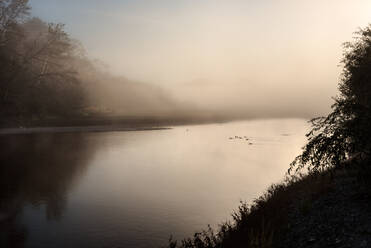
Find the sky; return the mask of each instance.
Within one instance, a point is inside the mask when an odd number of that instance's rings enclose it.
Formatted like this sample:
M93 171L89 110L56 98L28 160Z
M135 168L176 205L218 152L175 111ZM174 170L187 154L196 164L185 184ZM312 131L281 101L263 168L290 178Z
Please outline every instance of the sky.
M342 43L351 40L358 27L364 27L371 22L371 0L315 0L309 1L287 0L151 0L30 0L33 15L38 16L47 21L65 23L67 31L75 38L81 41L90 57L103 61L113 73L137 80L156 84L173 90L178 97L193 98L195 102L216 102L233 106L243 106L258 101L260 105L266 104L268 98L273 101L286 98L288 107L297 102L303 105L313 105L313 111L327 111L331 101L331 96L337 95L337 85L341 71Z

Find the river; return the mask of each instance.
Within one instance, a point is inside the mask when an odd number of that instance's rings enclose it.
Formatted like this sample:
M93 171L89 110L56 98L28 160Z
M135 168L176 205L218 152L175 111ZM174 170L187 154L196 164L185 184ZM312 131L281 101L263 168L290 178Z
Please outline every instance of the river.
M206 228L208 224L214 227L220 223L231 219L231 213L238 207L240 200L250 202L261 194L271 184L282 180L290 162L299 154L304 143L308 124L303 119L278 119L274 120L258 120L206 125L177 126L167 130L134 131L128 132L103 132L6 135L0 136L1 161L0 172L0 247L137 247L156 247L166 244L171 234L176 239L180 239Z

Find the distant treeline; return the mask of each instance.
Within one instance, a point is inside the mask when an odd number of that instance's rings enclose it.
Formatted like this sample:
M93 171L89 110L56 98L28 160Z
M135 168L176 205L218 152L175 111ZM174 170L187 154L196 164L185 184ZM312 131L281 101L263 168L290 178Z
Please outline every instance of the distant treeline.
M184 111L161 89L153 85L131 81L125 78L111 75L102 63L89 59L85 53L82 45L76 40L71 38L64 30L64 24L47 23L38 18L31 16L28 0L0 0L0 126L27 125L31 123L58 123L58 120L120 116L159 117L165 118L171 116L184 116Z

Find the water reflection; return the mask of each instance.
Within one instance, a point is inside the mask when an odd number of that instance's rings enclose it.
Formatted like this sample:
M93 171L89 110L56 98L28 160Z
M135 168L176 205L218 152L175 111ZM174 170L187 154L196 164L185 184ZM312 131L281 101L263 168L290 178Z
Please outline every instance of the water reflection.
M0 247L21 247L27 238L28 231L19 219L25 205L30 204L38 207L43 206L45 209L45 215L48 220L58 220L62 217L66 207L67 195L68 191L83 173L94 150L93 142L87 142L90 136L75 134L71 135L67 134L44 134L40 135L22 135L0 136L0 148L1 150L0 159L0 243L5 245Z
M209 225L214 226L226 220L237 206L240 200L251 200L258 196L268 185L281 179L291 161L299 152L305 140L306 124L305 120L261 120L255 121L208 125L180 126L170 130L134 132L124 132L22 135L0 136L0 247L123 247L127 248L158 247L166 243L171 233L177 239L184 238Z

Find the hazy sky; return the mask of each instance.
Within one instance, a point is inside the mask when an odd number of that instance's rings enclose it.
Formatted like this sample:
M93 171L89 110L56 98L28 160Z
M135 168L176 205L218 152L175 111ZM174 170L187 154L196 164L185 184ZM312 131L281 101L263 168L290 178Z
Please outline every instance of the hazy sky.
M116 73L131 78L165 86L182 87L194 86L209 89L198 93L214 92L216 96L225 90L233 102L232 96L240 92L249 93L256 91L259 97L269 97L277 92L298 93L296 99L307 98L315 104L329 104L331 95L335 95L340 71L339 63L342 53L341 43L350 40L357 28L366 26L371 20L371 0L313 0L309 1L259 0L162 0L154 1L132 0L30 0L34 15L48 21L65 23L69 33L83 43L90 56L104 61ZM268 91L267 96L262 95L264 90Z

